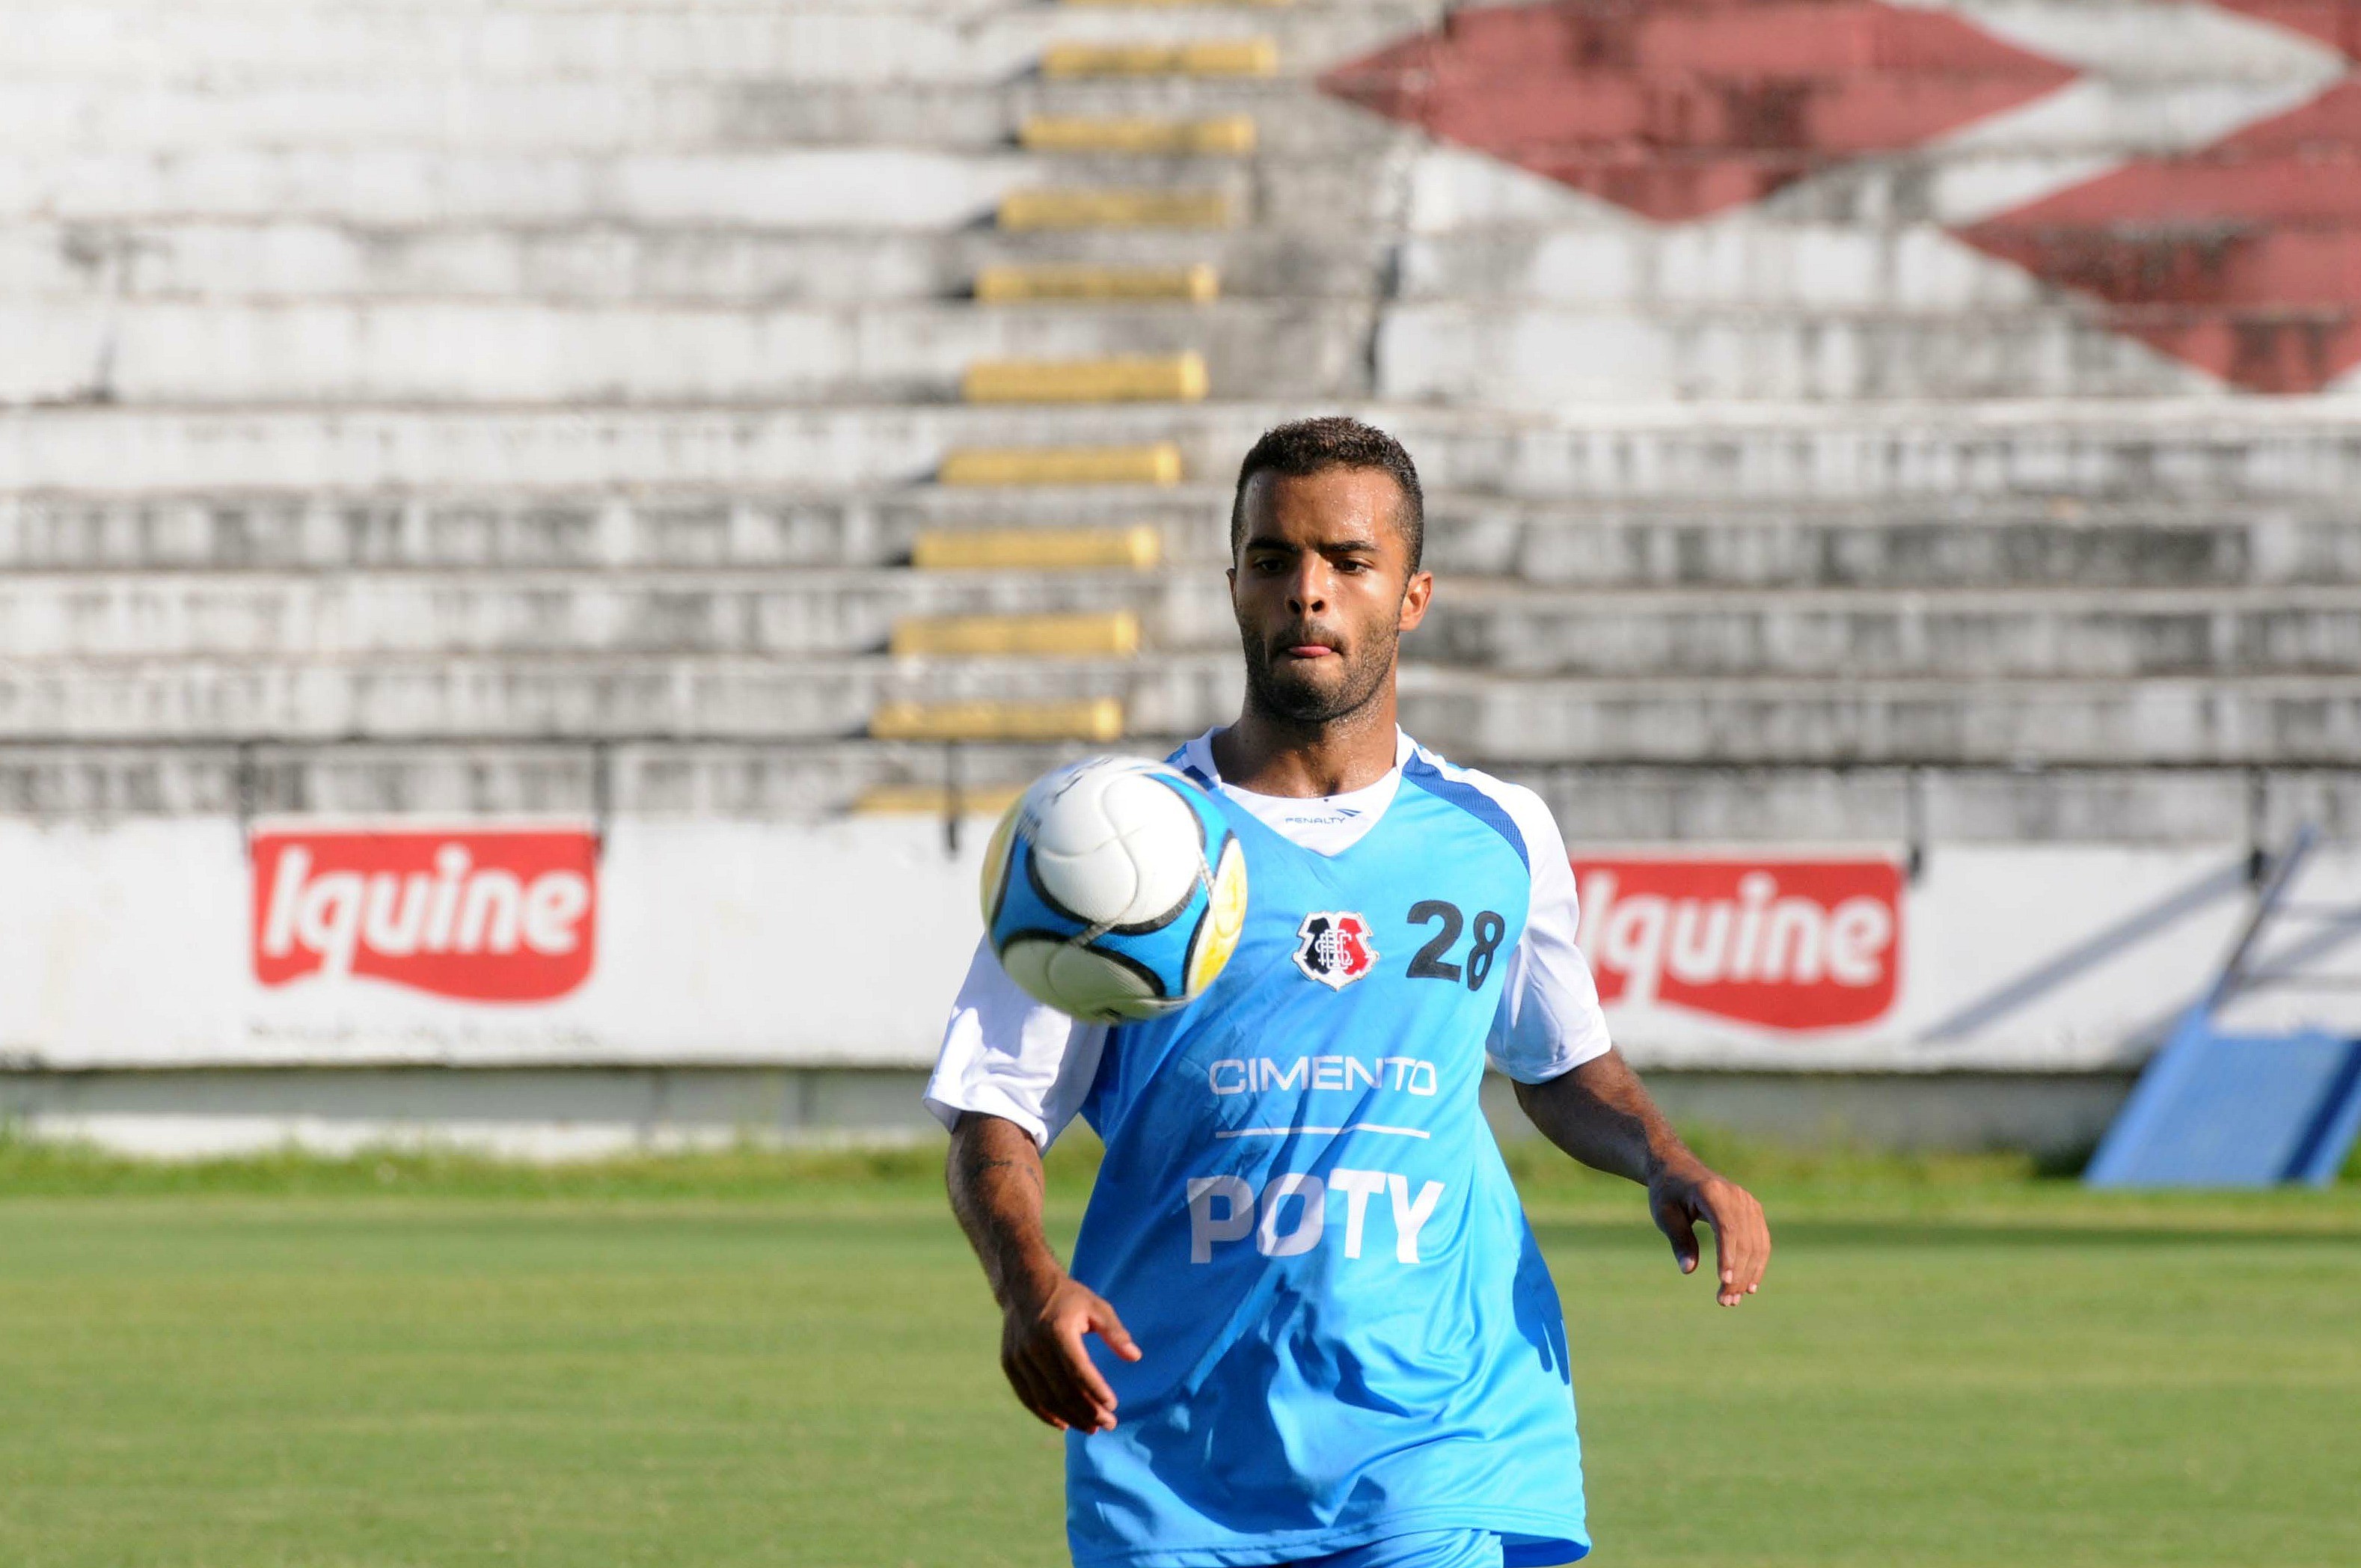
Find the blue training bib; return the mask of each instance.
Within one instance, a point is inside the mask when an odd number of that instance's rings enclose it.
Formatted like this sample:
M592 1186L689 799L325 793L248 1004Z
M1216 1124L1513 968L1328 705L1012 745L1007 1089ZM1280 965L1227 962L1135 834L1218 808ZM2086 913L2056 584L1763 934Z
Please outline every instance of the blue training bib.
M1365 838L1332 858L1298 847L1214 791L1248 853L1250 904L1239 947L1209 992L1171 1018L1112 1029L1082 1113L1107 1146L1076 1247L1073 1274L1113 1303L1146 1354L1135 1365L1092 1347L1120 1402L1115 1431L1068 1437L1069 1534L1076 1563L1209 1568L1291 1561L1416 1531L1475 1528L1502 1534L1510 1565L1568 1563L1588 1551L1565 1329L1557 1295L1478 1104L1486 1040L1527 915L1532 878L1523 838L1492 798L1412 756L1395 798Z

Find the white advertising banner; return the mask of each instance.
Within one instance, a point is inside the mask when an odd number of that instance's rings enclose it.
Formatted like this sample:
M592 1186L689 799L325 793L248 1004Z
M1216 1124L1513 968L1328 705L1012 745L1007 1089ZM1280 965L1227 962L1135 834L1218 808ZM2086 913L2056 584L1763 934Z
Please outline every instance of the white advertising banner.
M1576 850L1583 940L1618 1040L1635 1060L1660 1065L1828 1069L2074 1069L2135 1063L2153 1050L2176 1018L2208 990L2255 909L2244 849L2222 847L1935 846L1914 881L1897 856ZM2361 1029L2361 993L2288 984L2253 992L2232 1016L2259 1028L2317 1022ZM2361 856L2325 850L2310 859L2301 886L2307 901L2361 905ZM2307 976L2335 961L2334 941L2290 943L2284 928L2264 944L2265 966L2301 946Z
M812 826L719 820L433 824L167 818L100 825L0 822L0 1057L16 1067L447 1063L924 1065L977 936L975 878L985 824L972 824L961 856L947 855L939 823L875 818ZM1576 848L1585 942L1619 1039L1642 1064L1833 1069L2081 1069L2137 1060L2212 978L2253 906L2242 848L1936 847L1914 881L1896 854ZM2361 1026L2361 992L2285 989L2258 992L2246 1021ZM2306 904L2361 900L2361 855L2316 854L2301 889Z
M980 829L960 861L945 856L940 824L867 818L824 826L620 820L595 836L588 823L327 825L307 818L240 827L220 818L137 821L105 827L0 824L0 1053L15 1063L61 1066L263 1063L914 1063L927 1058L976 939Z

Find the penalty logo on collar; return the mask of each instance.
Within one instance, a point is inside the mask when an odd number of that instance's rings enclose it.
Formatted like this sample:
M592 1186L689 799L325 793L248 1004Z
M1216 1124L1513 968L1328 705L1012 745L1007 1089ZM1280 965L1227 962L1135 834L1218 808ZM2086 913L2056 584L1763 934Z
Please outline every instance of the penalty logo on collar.
M1315 912L1305 916L1298 929L1299 944L1294 955L1294 962L1306 976L1336 991L1371 972L1378 957L1369 926L1360 914L1350 912Z

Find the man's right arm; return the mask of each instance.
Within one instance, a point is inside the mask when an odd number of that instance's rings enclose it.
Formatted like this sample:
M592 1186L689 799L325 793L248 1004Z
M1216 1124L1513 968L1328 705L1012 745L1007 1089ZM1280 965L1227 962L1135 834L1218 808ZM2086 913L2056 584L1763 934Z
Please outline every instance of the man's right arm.
M1031 1134L1010 1120L973 1112L962 1112L952 1127L946 1177L954 1212L983 1266L988 1284L1003 1312L1002 1365L1012 1387L1027 1409L1049 1425L1088 1432L1114 1428L1116 1398L1084 1350L1083 1335L1095 1332L1124 1360L1137 1361L1141 1354L1108 1303L1071 1277L1049 1246L1043 1225L1044 1179L1039 1151Z

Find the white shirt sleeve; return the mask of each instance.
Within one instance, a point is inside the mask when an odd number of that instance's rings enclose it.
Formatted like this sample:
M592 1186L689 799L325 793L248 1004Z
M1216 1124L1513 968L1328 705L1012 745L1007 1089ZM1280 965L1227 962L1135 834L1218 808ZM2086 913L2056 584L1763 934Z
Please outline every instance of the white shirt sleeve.
M1083 1024L1034 1000L1015 984L985 945L981 942L950 1016L937 1065L923 1096L928 1109L949 1129L963 1111L1002 1117L1025 1128L1045 1151L1076 1114L1095 1077L1107 1030L1105 1025Z
M1544 1082L1607 1052L1611 1043L1591 972L1576 941L1580 927L1576 885L1564 840L1545 804L1532 791L1487 779L1484 785L1513 819L1526 842L1532 872L1532 896L1526 925L1507 972L1500 1003L1486 1044L1491 1064L1511 1078L1528 1083Z

